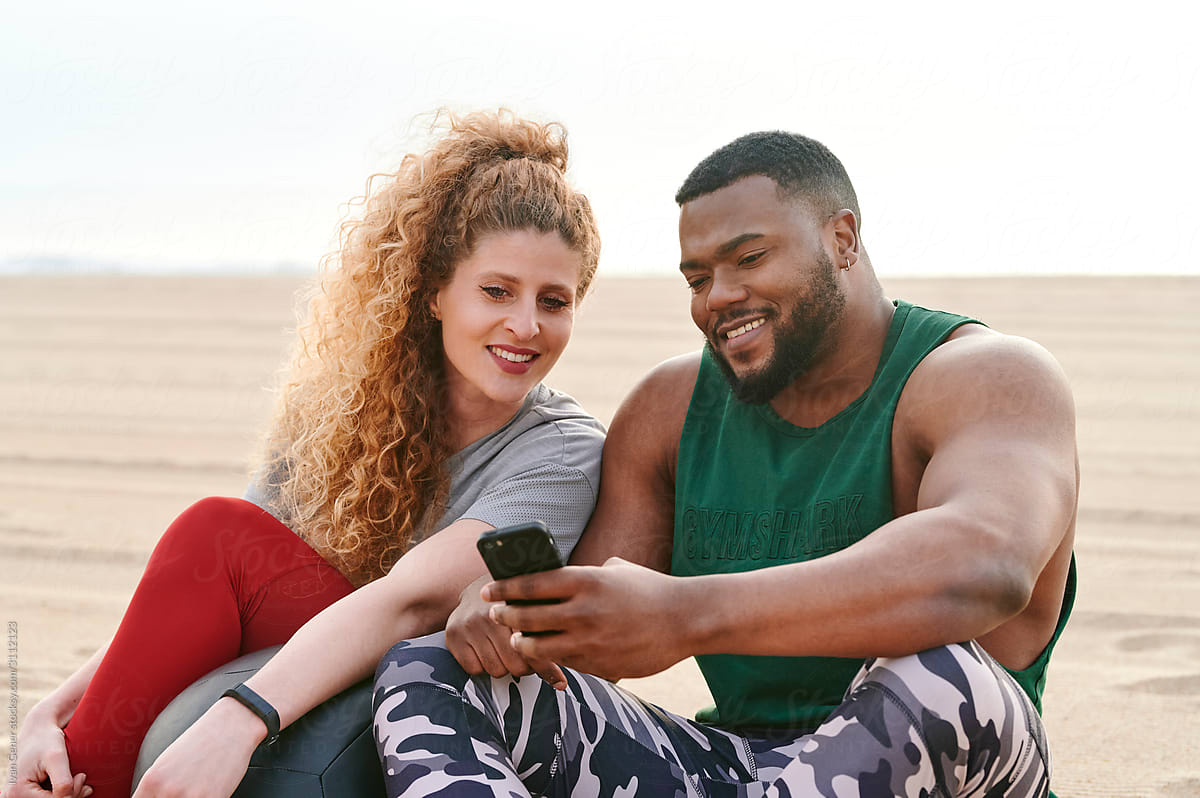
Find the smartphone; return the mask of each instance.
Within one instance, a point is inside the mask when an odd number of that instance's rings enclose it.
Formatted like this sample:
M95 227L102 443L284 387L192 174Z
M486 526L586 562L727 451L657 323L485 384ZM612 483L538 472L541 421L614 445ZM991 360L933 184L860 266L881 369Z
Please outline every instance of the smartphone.
M562 567L562 563L548 530L542 521L533 521L487 531L481 534L477 541L477 547L493 578L499 580L521 575L546 571ZM522 600L509 602L513 604L530 604L553 603L549 601L533 601Z

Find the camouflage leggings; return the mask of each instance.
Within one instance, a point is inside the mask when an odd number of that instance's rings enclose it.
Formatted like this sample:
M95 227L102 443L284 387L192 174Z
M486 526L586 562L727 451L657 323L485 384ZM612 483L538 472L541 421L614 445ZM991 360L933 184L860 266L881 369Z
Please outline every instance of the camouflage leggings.
M483 796L678 796L1046 796L1050 762L1041 722L1031 703L1007 673L974 643L949 646L902 658L868 660L848 690L844 701L815 732L798 737L744 737L677 716L640 700L603 679L565 669L569 689L555 692L534 675L518 679L467 676L447 650L441 634L399 643L385 657L377 670L373 705L375 734L389 796Z

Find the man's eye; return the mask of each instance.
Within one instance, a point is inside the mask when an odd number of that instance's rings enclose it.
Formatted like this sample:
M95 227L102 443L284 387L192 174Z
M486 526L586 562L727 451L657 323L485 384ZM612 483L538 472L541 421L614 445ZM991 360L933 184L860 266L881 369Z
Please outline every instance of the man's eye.
M690 290L694 293L699 291L707 281L707 277L698 277L687 280L687 284Z
M741 266L753 264L763 256L764 252L755 252L747 255L740 259L738 263Z

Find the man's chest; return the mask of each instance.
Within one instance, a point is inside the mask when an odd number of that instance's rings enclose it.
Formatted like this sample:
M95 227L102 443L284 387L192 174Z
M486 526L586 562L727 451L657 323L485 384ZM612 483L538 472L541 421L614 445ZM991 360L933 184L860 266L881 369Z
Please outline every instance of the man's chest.
M851 437L825 445L821 440L748 441L743 434L735 447L727 440L716 440L704 455L687 462L677 474L673 550L673 573L684 574L735 572L820 558L854 544L894 517L891 456L887 439L864 440Z

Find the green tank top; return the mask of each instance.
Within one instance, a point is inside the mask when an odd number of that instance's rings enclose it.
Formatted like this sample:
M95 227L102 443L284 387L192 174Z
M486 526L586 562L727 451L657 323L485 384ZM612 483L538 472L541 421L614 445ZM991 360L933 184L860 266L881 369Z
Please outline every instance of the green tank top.
M877 368L868 390L816 429L796 426L779 417L768 404L750 405L737 401L708 352L704 353L680 441L676 485L672 573L681 576L740 572L818 558L849 546L893 518L891 444L893 416L904 384L920 361L958 327L975 320L898 301ZM821 657L771 657L719 654L696 657L716 704L697 713L697 720L730 728L783 728L807 731L815 729L842 700L844 692L862 664L860 659ZM1074 595L1075 574L1073 561L1064 603L1053 639L1031 667L1010 672L1039 708L1048 658L1067 618Z

